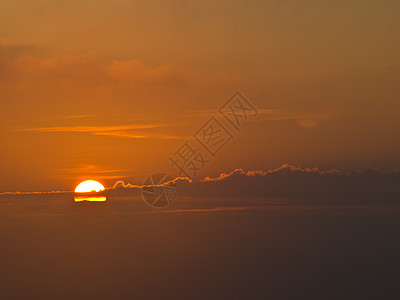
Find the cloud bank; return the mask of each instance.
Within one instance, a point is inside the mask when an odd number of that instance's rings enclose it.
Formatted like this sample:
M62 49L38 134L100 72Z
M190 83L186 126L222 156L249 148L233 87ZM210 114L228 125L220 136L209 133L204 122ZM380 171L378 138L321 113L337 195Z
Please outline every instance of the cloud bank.
M222 197L241 198L259 198L283 200L298 204L386 204L395 204L400 202L400 170L383 171L369 169L361 171L344 172L339 170L321 170L317 168L303 168L296 166L285 164L278 168L265 171L245 171L241 169L237 169L230 173L223 173L214 178L209 177L196 181L191 181L186 178L180 178L174 179L178 186L180 196L214 198ZM120 181L107 191L111 195L120 195L139 194L141 186L131 184Z
M228 174L222 174L216 178L207 177L203 180L189 185L183 185L181 189L182 193L200 196L223 197L247 197L278 198L290 200L296 203L356 204L361 203L400 203L400 170L385 171L371 170L344 172L337 170L322 171L317 168L303 168L286 164L274 170L262 171L246 171L238 169Z
M177 177L172 181L178 185L178 196L190 198L255 198L282 201L286 203L301 204L355 205L360 204L400 204L400 170L385 171L368 169L366 170L345 172L333 169L325 171L318 168L303 168L296 166L285 164L278 168L265 171L258 170L252 171L245 171L241 169L237 169L229 173L223 173L214 178L208 177L196 181L192 181L184 177ZM127 196L135 197L140 195L142 186L121 181L117 181L113 186L107 189L105 193L112 202L112 197ZM28 193L17 192L15 193L3 193L2 196L18 195L16 196L27 195L71 193L73 192Z

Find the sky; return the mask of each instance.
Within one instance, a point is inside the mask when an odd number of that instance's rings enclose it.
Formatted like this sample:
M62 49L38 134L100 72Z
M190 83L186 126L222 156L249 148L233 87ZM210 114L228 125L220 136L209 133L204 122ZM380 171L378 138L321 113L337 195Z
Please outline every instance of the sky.
M162 172L180 175L169 159L187 141L196 142L193 136L211 116L216 116L235 138L214 157L206 156L210 162L196 175L201 178L237 170L273 170L285 164L328 171L332 169L343 171L372 169L387 170L398 169L400 164L399 120L400 39L399 2L390 0L379 1L242 1L236 0L200 1L158 0L108 1L39 1L4 0L0 5L0 147L1 169L0 192L31 191L70 191L83 179L96 179L111 187L118 180L139 184L151 173ZM257 115L244 122L239 133L217 111L238 91L257 109Z
M0 5L0 265L0 299L339 299L398 299L400 184L400 1L394 0L81 0L1 0ZM75 187L84 180L97 180L106 187L98 194L76 194ZM151 180L158 182L153 194Z

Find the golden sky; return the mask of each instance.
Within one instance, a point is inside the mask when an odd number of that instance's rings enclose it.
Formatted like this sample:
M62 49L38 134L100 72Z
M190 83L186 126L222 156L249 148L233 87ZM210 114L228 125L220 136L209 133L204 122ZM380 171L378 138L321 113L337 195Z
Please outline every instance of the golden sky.
M141 182L149 173L161 171L175 172L168 159L211 115L218 114L218 108L238 90L258 108L258 117L246 123L240 135L202 172L203 177L241 168L247 170L270 169L285 163L330 169L398 168L400 163L399 121L400 39L400 2L391 0L375 1L255 1L221 0L213 1L145 0L85 1L3 0L0 5L0 149L1 169L0 192L14 191L71 190L78 181L89 178L101 180L109 185L121 178Z

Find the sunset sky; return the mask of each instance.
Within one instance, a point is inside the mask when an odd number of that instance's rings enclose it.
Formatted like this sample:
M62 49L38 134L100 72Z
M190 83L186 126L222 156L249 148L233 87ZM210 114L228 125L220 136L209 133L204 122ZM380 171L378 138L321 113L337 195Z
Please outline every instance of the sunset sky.
M31 0L0 0L0 300L38 299L43 300L210 299L305 299L310 300L399 299L400 239L400 0Z
M150 173L159 171L176 172L167 159L208 120L236 91L240 91L259 111L258 116L244 124L242 132L198 176L213 176L240 168L247 170L270 170L287 163L298 166L346 170L373 168L386 170L398 168L400 163L399 127L400 34L400 5L398 1L287 1L209 1L149 0L83 1L7 0L0 3L0 107L1 171L0 192L72 190L80 180L90 178L101 180L110 186L117 180L139 183Z

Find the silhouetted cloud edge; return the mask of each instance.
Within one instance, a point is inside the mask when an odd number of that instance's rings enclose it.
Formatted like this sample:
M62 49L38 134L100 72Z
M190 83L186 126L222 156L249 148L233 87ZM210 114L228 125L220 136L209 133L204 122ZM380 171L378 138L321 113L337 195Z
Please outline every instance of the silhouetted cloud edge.
M396 204L400 202L400 170L378 170L370 169L359 171L321 170L317 167L311 168L284 164L278 168L265 171L261 170L247 171L240 169L236 169L228 173L222 173L216 177L206 177L202 179L193 181L185 177L178 177L169 182L163 183L162 185L176 184L178 188L178 195L185 197L195 197L214 198L219 197L230 198L265 198L284 199L296 204L308 204L312 203L327 204L366 204L370 203L381 204ZM111 187L107 188L104 194L108 196L138 196L144 186L118 181ZM54 191L33 193L26 192L4 193L0 195L29 195L73 193L69 192Z
M371 203L400 203L400 170L378 170L370 169L359 171L343 171L335 169L323 170L317 167L311 168L284 164L278 168L265 171L261 170L247 171L240 169L236 169L228 173L222 173L216 177L206 177L200 180L192 181L184 177L175 178L174 182L178 185L178 192L180 196L191 197L207 197L264 198L284 199L296 203L346 204ZM110 195L120 195L139 194L141 186L135 185L120 180L108 191Z

